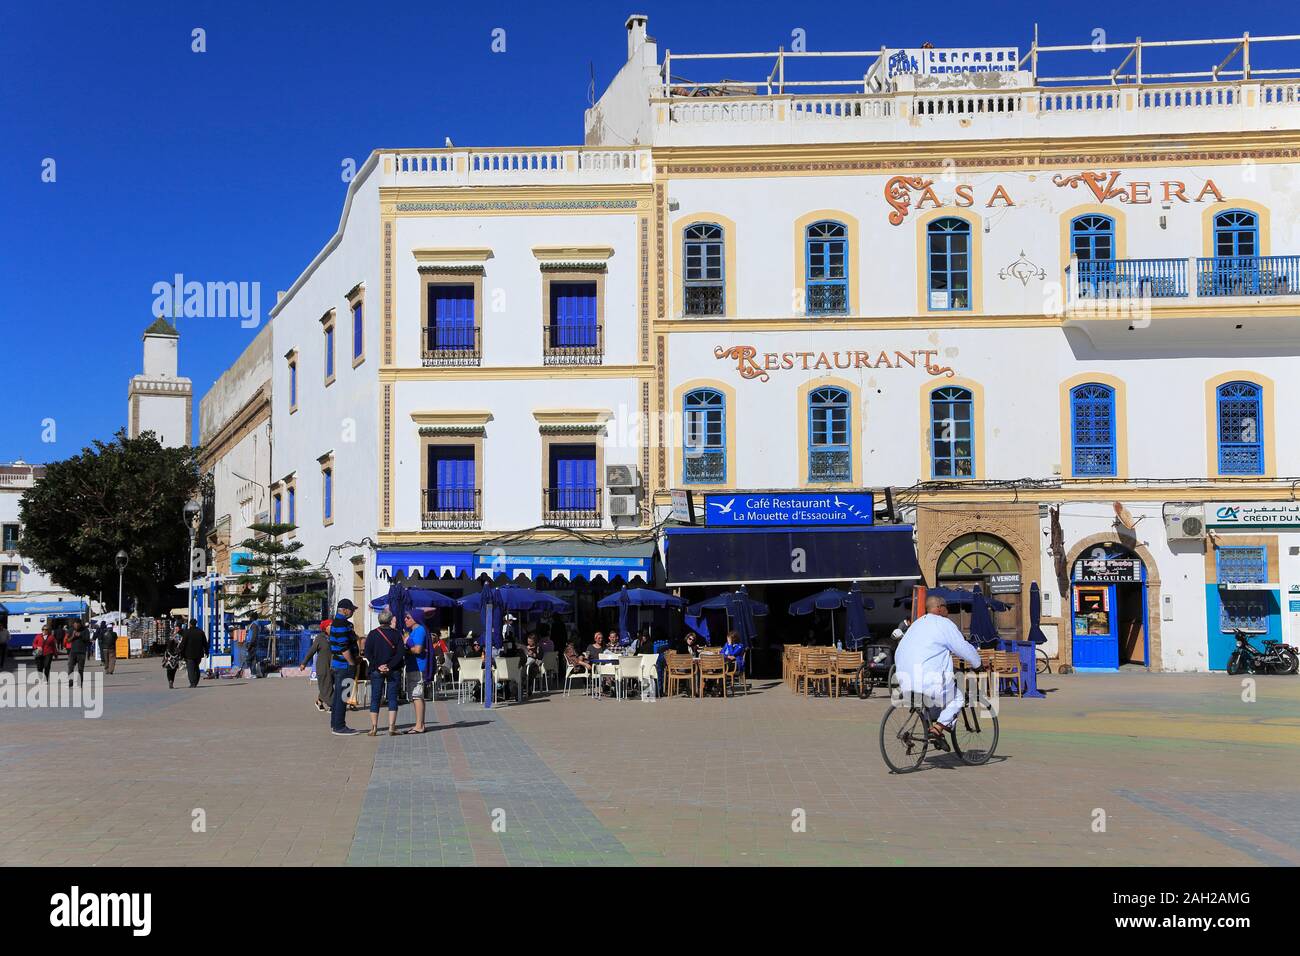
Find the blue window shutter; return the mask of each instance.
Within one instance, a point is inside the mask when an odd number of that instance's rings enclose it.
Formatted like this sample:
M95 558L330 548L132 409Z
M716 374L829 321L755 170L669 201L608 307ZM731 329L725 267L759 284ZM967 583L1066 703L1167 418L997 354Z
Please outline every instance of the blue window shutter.
M363 326L362 305L358 302L353 307L353 355L354 359L358 358L362 355L363 349L364 331Z

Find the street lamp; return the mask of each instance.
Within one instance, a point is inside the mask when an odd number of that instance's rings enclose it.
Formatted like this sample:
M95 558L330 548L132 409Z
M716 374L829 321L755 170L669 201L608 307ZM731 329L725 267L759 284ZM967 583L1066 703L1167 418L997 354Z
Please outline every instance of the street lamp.
M115 564L119 574L119 589L117 611L118 609L119 617L117 624L118 629L121 628L124 616L123 611L123 575L129 561L129 554L124 550L119 550L115 557ZM122 632L117 629L117 634Z
M187 626L193 626L194 618L193 571L193 556L195 540L202 511L202 503L192 498L183 506L183 516L189 531L188 574L188 603Z

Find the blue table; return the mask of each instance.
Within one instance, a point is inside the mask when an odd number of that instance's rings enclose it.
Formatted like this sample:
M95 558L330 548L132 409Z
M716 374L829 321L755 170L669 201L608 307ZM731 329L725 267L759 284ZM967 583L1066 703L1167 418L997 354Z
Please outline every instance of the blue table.
M1004 640L998 640L997 649L1009 653L1017 653L1021 662L1021 677L1024 689L1024 698L1045 698L1044 694L1037 689L1036 682L1036 644L1029 640Z

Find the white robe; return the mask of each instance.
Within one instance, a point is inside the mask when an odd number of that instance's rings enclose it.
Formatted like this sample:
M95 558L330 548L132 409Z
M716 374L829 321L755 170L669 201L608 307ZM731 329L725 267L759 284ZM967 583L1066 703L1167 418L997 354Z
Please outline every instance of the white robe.
M977 649L964 639L960 631L948 618L934 614L926 614L909 626L895 652L895 667L900 690L905 696L917 691L924 695L927 705L943 707L937 720L949 727L966 701L954 681L952 658L954 654L977 668L981 663Z

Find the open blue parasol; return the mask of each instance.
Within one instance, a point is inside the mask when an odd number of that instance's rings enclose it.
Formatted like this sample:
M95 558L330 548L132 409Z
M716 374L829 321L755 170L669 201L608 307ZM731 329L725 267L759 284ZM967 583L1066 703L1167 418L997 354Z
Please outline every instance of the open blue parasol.
M627 644L631 642L630 630L627 625L628 609L632 607L683 607L686 601L673 595L645 588L631 588L623 587L619 592L609 595L597 602L597 606L601 608L617 607L619 612L619 621L620 643Z

